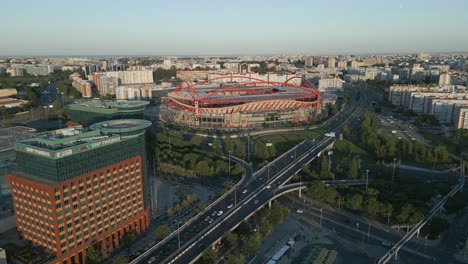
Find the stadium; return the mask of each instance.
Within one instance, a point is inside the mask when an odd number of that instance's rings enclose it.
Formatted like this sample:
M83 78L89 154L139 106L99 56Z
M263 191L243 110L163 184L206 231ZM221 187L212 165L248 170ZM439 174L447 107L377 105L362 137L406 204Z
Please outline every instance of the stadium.
M320 94L317 88L307 80L299 76L294 76L283 82L270 81L244 76L234 76L229 75L215 78L191 84L183 80L174 91L169 93L167 98L168 108L168 117L171 122L188 126L222 128L243 128L269 126L274 126L284 123L310 121L320 112Z

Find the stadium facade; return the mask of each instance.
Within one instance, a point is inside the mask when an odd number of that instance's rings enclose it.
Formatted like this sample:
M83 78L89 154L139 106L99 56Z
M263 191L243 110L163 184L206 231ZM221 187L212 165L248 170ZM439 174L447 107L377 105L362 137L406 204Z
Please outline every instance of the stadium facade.
M305 79L299 76L294 76L283 82L268 81L260 79L242 76L223 76L192 84L185 81L179 84L176 90L169 93L167 98L168 106L168 113L167 118L172 122L183 125L200 127L237 128L260 127L267 125L273 125L290 122L300 122L312 120L320 111L320 93L315 86Z

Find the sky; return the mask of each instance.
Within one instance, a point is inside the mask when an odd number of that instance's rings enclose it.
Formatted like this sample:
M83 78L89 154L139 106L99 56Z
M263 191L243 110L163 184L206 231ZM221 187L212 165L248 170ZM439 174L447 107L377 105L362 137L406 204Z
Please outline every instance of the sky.
M84 0L77 1L57 0L15 0L2 2L0 7L3 21L0 33L0 56L92 55L237 55L304 54L317 55L426 52L468 52L468 0L280 0L238 0L234 1L218 0Z

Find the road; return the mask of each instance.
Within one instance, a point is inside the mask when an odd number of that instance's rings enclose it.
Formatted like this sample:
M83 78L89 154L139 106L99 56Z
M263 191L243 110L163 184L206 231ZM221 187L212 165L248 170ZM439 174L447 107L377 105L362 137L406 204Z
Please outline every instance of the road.
M313 139L307 139L292 149L282 155L254 174L250 181L241 187L241 196L238 197L239 203L228 211L215 221L201 230L195 225L189 228L199 235L192 238L177 250L168 257L164 259L160 257L165 253L158 251L147 258L154 257L158 263L191 263L198 258L205 248L211 245L222 237L227 230L232 230L240 223L254 213L260 208L276 197L276 193L279 187L286 182L301 169L306 164L315 158L320 153L334 142L335 138L322 135ZM334 126L331 131L338 133L345 124L352 123L358 123L359 117L363 112L361 105L351 113L348 112L344 120ZM212 210L208 210L202 218L215 214L216 210L223 210L217 206L229 204L229 202L222 201L216 206ZM362 100L361 104L370 103L366 100Z
M225 231L232 229L250 215L273 199L279 186L286 182L306 164L316 157L322 151L333 143L335 139L322 135L313 139L307 139L292 149L282 155L244 181L231 193L212 204L205 211L168 238L159 243L131 263L141 263L154 258L157 263L190 263L195 259L209 246L222 237ZM356 123L363 112L362 104L370 104L365 95L361 98L360 105L352 112L343 111L344 115L326 122L328 127L335 127L327 131L339 133L342 126L348 123ZM244 167L249 167L246 163Z

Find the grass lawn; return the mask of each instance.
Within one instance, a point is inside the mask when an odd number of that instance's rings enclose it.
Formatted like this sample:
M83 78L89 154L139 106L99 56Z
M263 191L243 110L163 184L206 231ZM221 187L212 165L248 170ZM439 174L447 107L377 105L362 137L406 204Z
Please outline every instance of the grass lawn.
M299 143L304 140L304 138L300 136L292 134L293 135L276 135L266 136L259 139L256 143L257 144L262 144L271 143L275 146L276 150L279 155L287 151L292 148Z
M374 157L371 155L365 150L361 148L349 140L344 139L341 141L337 140L334 145L332 150L334 151L333 155L335 159L337 158L344 157L348 156L351 152L354 155L359 155L361 159L362 160L366 161L373 162L375 161Z

